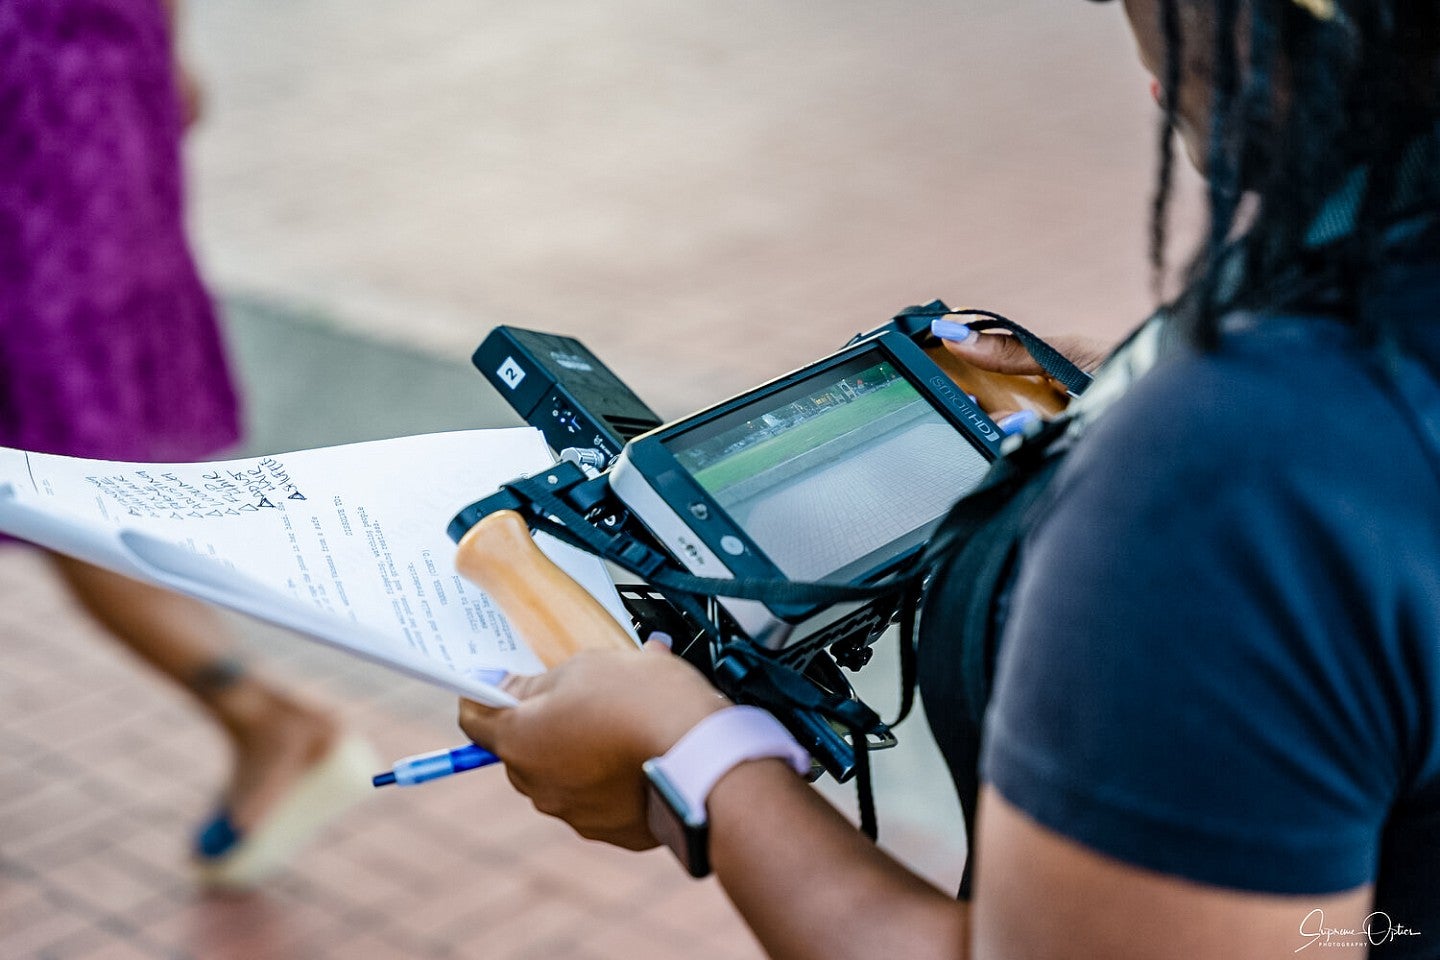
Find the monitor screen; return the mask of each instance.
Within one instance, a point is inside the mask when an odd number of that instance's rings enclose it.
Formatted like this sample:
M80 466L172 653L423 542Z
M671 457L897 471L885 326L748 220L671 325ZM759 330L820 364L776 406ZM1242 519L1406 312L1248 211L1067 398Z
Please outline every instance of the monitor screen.
M786 576L793 580L848 579L879 566L925 538L952 504L984 475L989 462L877 348L665 441L672 455Z

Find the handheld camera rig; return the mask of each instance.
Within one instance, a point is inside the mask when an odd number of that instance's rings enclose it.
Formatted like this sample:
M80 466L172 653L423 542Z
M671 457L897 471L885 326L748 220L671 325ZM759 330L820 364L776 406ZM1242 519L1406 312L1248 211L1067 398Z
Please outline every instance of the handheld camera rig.
M694 415L666 424L580 342L572 338L507 327L496 328L475 351L473 362L524 420L540 430L561 460L545 472L517 479L457 514L448 530L457 543L477 522L499 511L515 511L530 527L608 561L638 579L617 588L641 635L659 630L729 698L769 709L825 770L841 782L859 777L862 828L874 834L874 813L869 794L868 749L894 745L893 727L910 711L914 676L913 631L925 573L925 544L953 503L976 486L1000 451L1001 433L975 398L998 387L973 368L962 371L930 335L931 319L955 313L939 300L905 310L880 328L858 335L837 353ZM858 670L870 660L875 640L899 621L903 702L897 719L886 723L855 695L842 669ZM1048 383L1028 384L1007 376L999 390L1028 394L1017 406L1064 404ZM1026 341L1044 344L1006 319L984 311L957 311L975 318L974 328L1005 328Z

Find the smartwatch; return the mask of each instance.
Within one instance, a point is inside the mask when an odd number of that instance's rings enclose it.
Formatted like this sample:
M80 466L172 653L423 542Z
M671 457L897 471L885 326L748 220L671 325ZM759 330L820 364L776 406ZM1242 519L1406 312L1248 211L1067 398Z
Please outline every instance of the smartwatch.
M811 771L811 758L778 720L765 710L751 706L731 706L706 716L662 756L646 761L642 767L647 783L647 822L654 837L671 849L693 878L706 877L710 872L706 801L713 786L734 767L749 760L783 758L800 776Z

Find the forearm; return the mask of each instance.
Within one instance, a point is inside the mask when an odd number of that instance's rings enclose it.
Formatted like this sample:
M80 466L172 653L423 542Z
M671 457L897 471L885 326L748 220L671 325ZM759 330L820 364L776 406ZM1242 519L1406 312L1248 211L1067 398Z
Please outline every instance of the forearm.
M838 960L894 956L915 960L968 957L968 906L927 884L880 850L778 760L742 764L724 777L711 793L707 805L711 823L710 849L713 869L731 899L771 957L781 960Z
M965 958L968 909L918 878L876 848L778 758L743 762L732 768L709 790L705 804L710 822L710 859L721 884L771 956L783 960L840 960L894 956L914 960ZM506 687L520 702L504 710L462 701L459 723L472 740L494 751L506 763L511 779L542 811L562 818L584 836L636 849L653 844L638 786L643 759L663 756L698 723L726 706L702 674L657 643L649 643L640 655L626 651L581 653L540 676L512 680Z

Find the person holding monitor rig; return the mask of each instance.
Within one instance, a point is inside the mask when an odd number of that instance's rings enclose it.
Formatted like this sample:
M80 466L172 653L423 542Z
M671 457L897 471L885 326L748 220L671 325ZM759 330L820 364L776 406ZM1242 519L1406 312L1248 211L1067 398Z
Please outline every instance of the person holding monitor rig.
M1322 943L1329 956L1440 957L1440 68L1440 4L1433 0L1123 0L1164 116L1153 237L1154 268L1163 276L1165 213L1173 166L1172 131L1209 182L1210 231L1187 272L1185 290L1101 367L1094 387L1071 409L1057 464L1016 540L1015 562L990 599L999 652L988 710L968 696L955 617L969 584L952 574L932 583L920 634L921 688L933 728L974 822L972 867L959 900L931 887L870 843L794 774L794 745L751 709L728 706L693 668L652 642L643 654L585 653L545 675L513 683L520 705L503 711L462 703L463 730L502 758L516 787L585 836L639 850L657 842L646 815L646 763L669 769L704 810L713 872L773 957L1275 958ZM1015 340L942 326L954 353L990 369L1033 373Z

